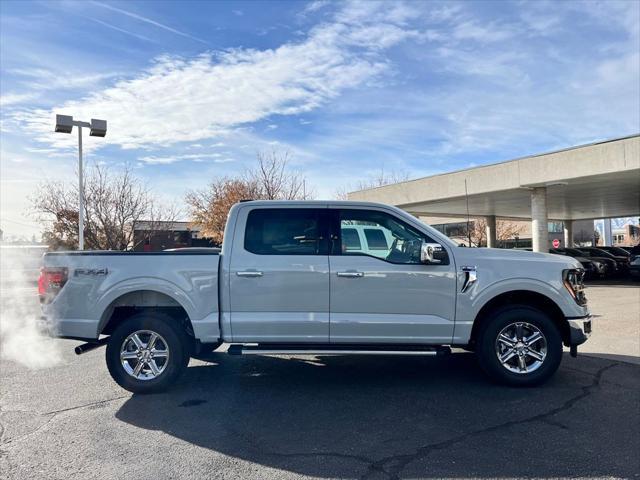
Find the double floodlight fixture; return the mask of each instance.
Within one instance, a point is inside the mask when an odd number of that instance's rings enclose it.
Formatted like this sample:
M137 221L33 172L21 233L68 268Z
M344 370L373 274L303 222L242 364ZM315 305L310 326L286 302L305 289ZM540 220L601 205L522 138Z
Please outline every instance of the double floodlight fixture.
M74 120L72 116L56 114L55 132L70 134L74 126L78 127L78 167L79 189L78 230L78 246L79 250L84 250L84 209L83 168L82 145L82 128L90 128L90 136L105 137L107 130L107 124L106 120L92 119L88 122Z
M90 129L90 136L105 137L107 130L107 120L93 119L89 122L75 121L72 116L56 114L56 119L55 132L64 133L71 133L74 126L76 126L80 128L85 127Z

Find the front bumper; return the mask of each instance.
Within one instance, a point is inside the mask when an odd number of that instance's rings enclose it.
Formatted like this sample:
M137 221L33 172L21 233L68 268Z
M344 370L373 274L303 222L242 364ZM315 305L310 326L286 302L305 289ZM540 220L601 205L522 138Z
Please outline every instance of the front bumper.
M585 343L590 336L592 331L592 319L591 314L583 317L569 317L567 320L569 327L569 346L576 346Z

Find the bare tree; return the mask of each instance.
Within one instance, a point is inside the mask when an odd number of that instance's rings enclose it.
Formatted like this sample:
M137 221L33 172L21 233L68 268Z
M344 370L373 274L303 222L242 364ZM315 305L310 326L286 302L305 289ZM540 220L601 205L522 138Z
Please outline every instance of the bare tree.
M513 239L517 234L518 236L524 231L524 226L520 223L504 219L496 219L496 237L498 241L504 241ZM480 217L472 220L469 227L472 246L480 247L487 245L487 223L485 218Z
M347 200L349 192L360 190L365 190L379 187L391 184L403 182L409 180L409 173L405 171L397 171L393 170L389 172L384 171L386 170L382 166L379 170L371 174L367 177L358 181L355 185L349 185L343 186L336 190L334 197L339 200Z
M108 250L125 250L132 246L135 223L143 219L153 222L160 220L175 221L179 212L175 207L160 207L147 186L134 176L129 166L118 172L97 165L87 170L84 183L84 208L85 226L84 230L85 244L89 249ZM43 237L53 249L76 249L78 242L78 188L75 183L70 188L62 182L46 181L40 186L38 193L31 200L37 219L45 225Z
M253 169L249 169L245 174L245 181L256 186L258 190L256 198L274 200L280 199L284 200L305 199L310 198L311 194L307 191L305 178L298 172L293 170L289 167L291 156L289 151L280 152L273 150L269 152L257 152L257 164Z
M224 177L213 180L206 189L189 191L186 196L186 202L190 210L192 222L202 228L203 235L211 238L217 245L222 242L227 215L231 207L237 202L248 199L287 200L311 198L312 194L306 187L306 180L300 173L293 170L289 167L291 157L288 151L281 153L274 150L270 152L258 152L257 157L257 163L255 167L248 170L240 177Z

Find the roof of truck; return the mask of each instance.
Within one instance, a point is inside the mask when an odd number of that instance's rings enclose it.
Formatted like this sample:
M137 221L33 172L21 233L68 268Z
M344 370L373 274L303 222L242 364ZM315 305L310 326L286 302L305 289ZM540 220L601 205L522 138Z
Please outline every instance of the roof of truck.
M372 206L398 208L391 205L375 202L344 200L247 200L240 202L243 204L256 205L283 206L306 205L310 205L325 206L329 205L344 206Z

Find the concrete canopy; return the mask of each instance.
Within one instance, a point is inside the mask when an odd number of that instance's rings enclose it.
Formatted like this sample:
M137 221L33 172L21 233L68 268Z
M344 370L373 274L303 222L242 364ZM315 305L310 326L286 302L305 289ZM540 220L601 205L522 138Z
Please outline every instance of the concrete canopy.
M467 216L467 200L465 196L465 179L467 184L469 212L471 216L494 216L513 218L531 219L531 192L538 187L546 187L546 197L548 218L556 220L575 220L632 216L640 214L640 135L626 137L513 160L349 193L349 200L375 201L394 205L417 215L463 217Z

